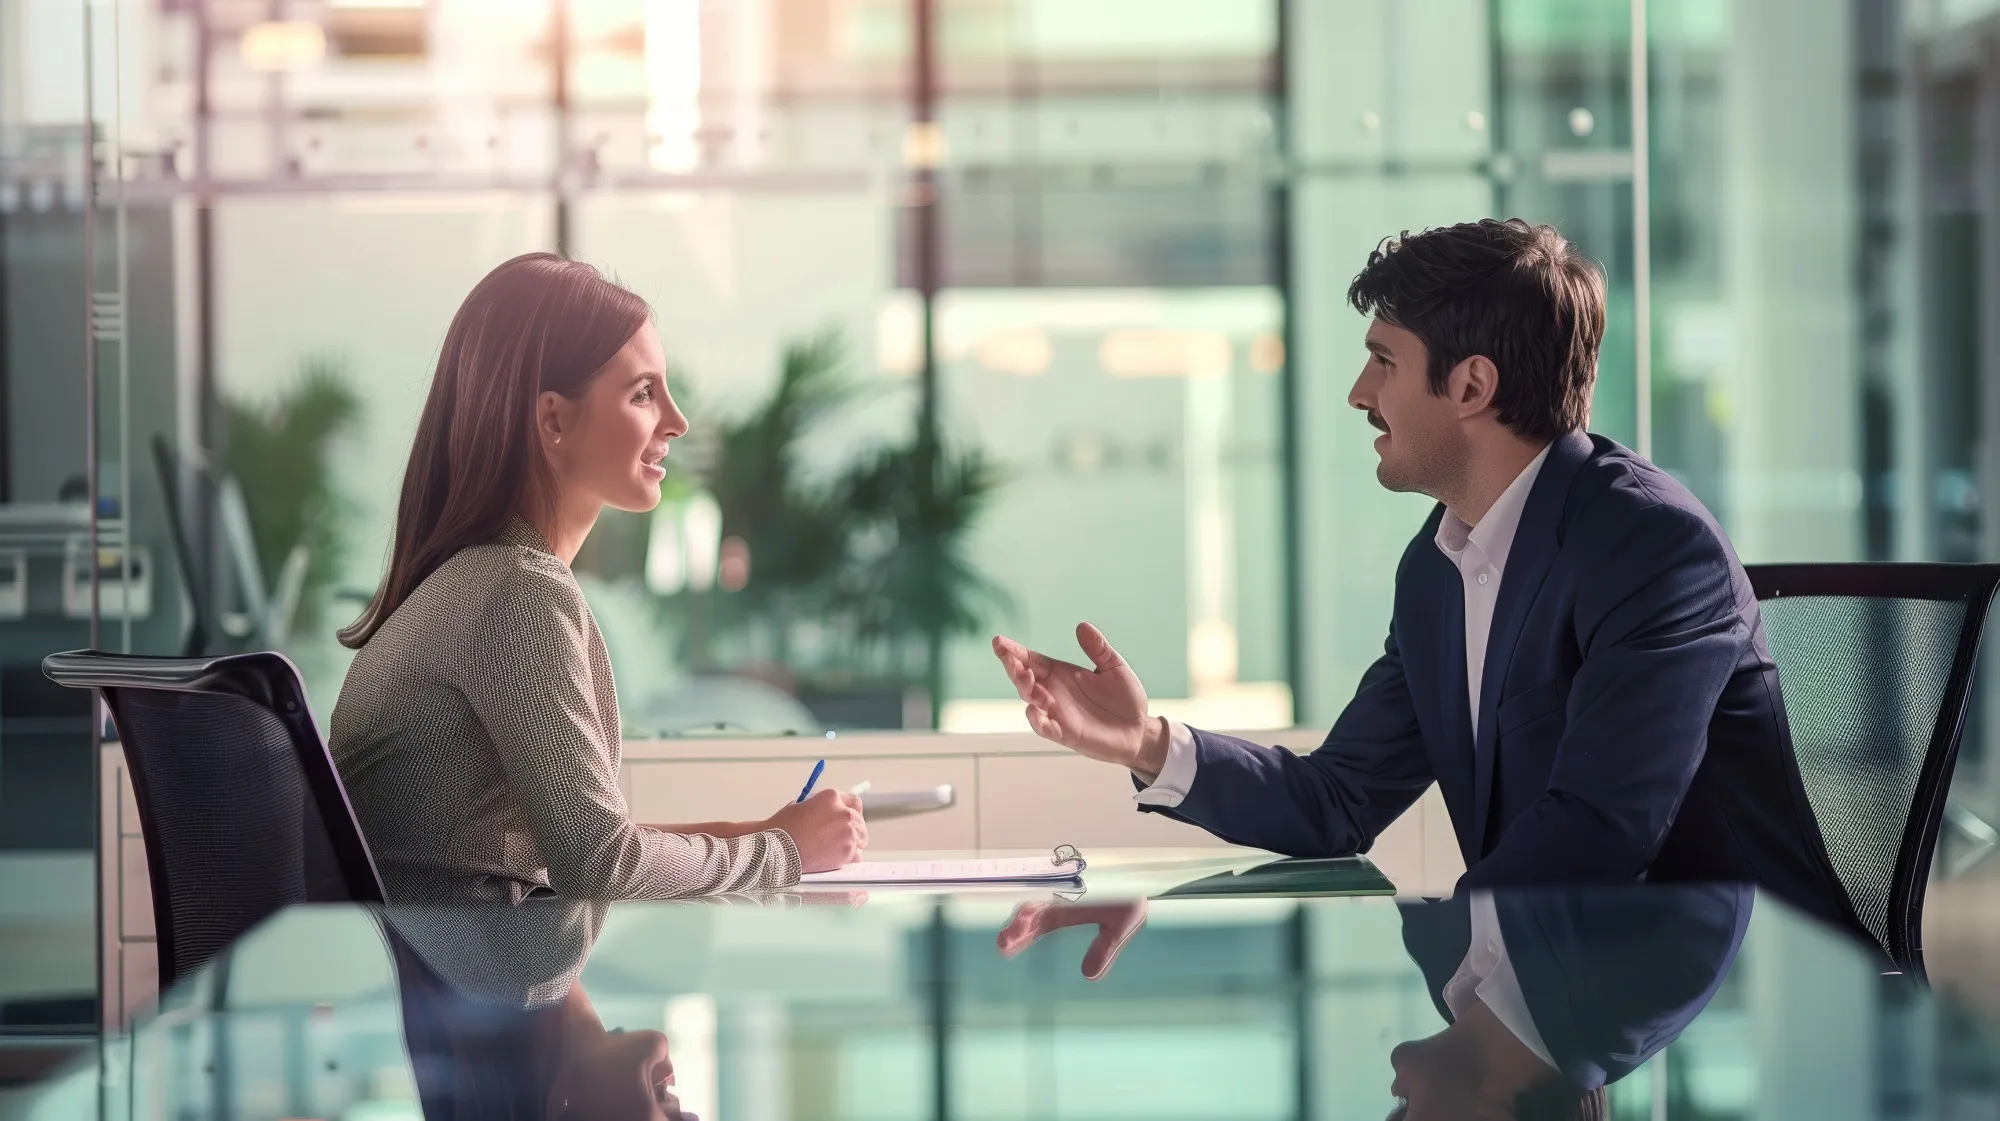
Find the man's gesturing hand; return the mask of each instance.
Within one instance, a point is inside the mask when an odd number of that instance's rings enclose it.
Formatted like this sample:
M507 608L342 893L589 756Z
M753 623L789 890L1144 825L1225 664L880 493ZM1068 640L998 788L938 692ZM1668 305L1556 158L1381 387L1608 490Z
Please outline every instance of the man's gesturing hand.
M1095 925L1099 931L1084 955L1081 968L1086 979L1096 981L1108 972L1125 945L1145 923L1148 902L1142 898L1128 902L1090 904L1068 903L1031 903L1020 906L996 939L1002 957L1013 958L1054 930L1081 925Z
M1029 726L1042 737L1089 757L1127 767L1149 781L1156 776L1166 756L1167 736L1164 722L1148 716L1146 693L1139 679L1097 628L1085 622L1077 627L1077 642L1094 667L1089 669L1032 651L1010 638L995 637L993 650L1025 703Z

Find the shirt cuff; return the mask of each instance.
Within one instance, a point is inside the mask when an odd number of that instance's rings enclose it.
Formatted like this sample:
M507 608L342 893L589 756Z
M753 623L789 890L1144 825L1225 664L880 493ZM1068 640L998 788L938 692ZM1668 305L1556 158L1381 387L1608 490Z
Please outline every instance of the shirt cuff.
M1194 782L1197 763L1196 745L1189 729L1178 721L1168 720L1169 743L1165 760L1155 781L1135 794L1135 802L1141 805L1169 808L1179 807Z
M1560 1071L1536 1024L1508 952L1491 891L1479 890L1472 893L1470 907L1473 947L1468 957L1478 952L1480 941L1485 940L1494 959L1490 974L1477 986L1477 995L1503 1026L1552 1070Z
M803 872L801 855L794 840L786 830L774 828L762 831L758 836L762 836L770 845L765 872L765 883L761 886L766 890L787 888L799 883Z

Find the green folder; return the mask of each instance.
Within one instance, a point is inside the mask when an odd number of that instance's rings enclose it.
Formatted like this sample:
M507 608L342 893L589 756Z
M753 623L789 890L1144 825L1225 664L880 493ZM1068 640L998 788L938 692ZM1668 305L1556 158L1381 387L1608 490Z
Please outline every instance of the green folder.
M1153 898L1379 896L1396 894L1394 885L1367 858L1358 856L1345 858L1281 859L1237 872L1227 872L1184 883Z

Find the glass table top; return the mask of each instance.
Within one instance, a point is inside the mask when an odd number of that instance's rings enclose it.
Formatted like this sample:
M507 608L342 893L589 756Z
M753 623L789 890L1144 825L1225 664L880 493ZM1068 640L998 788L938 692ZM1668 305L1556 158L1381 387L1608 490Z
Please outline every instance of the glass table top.
M2000 1115L2000 1055L1981 1015L1883 968L1865 948L1748 888L1724 885L1513 891L1446 902L1321 894L1299 869L1246 895L1217 892L1217 874L1252 871L1272 858L1255 854L1191 857L1094 853L1086 891L975 890L802 894L610 905L543 900L505 911L307 906L279 914L163 997L160 1008L0 1114L39 1118L687 1118L709 1121L951 1121L1385 1118L1561 1117L1597 1085L1615 1119L1940 1118ZM1327 868L1324 885L1353 887L1354 871Z

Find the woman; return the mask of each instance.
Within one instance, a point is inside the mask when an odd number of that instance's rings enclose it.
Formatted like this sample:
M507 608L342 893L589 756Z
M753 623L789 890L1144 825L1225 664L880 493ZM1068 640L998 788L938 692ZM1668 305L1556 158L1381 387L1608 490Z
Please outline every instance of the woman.
M578 980L603 922L602 904L536 900L504 911L486 910L470 915L456 909L398 908L383 914L384 930L394 961L404 1037L425 1121L560 1121L577 1118L635 1121L699 1121L679 1107L667 1038L658 1031L607 1029Z
M383 931L394 960L403 1034L425 1121L554 1121L585 1118L639 1121L699 1121L674 1098L674 1066L659 1032L607 1030L578 980L605 919L603 904L538 899L502 912L402 907L382 914Z
M632 823L617 781L621 723L605 645L569 567L604 506L642 512L658 504L668 444L688 429L665 386L663 349L645 302L582 263L530 253L498 266L473 289L447 331L404 479L389 570L373 602L339 638L358 650L333 715L332 751L393 902L514 902L549 892L576 899L662 898L786 887L805 872L835 868L856 858L867 838L857 798L828 790L761 821L654 827Z

